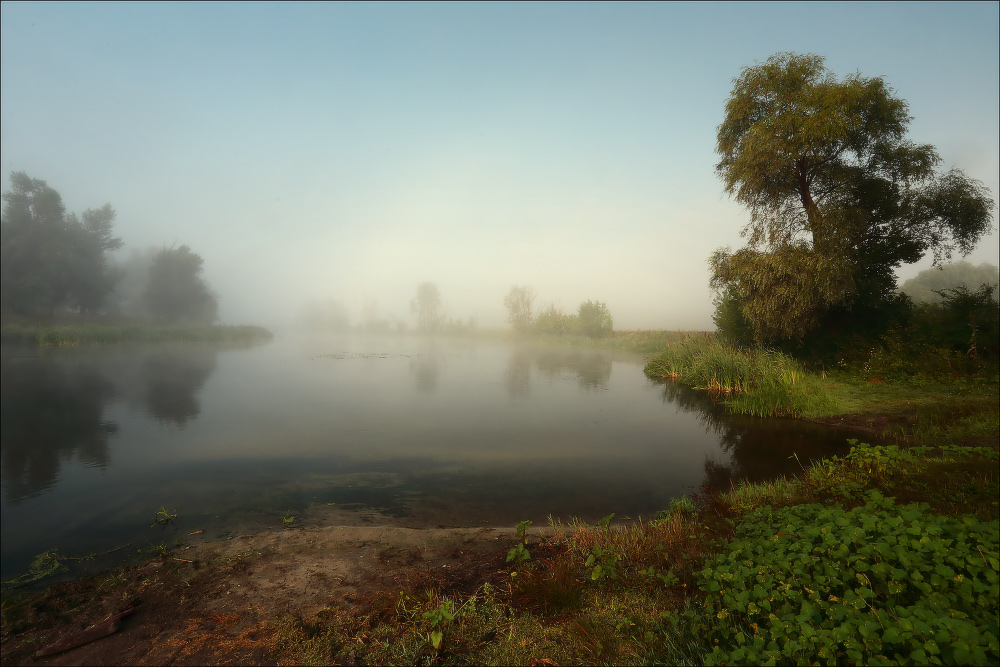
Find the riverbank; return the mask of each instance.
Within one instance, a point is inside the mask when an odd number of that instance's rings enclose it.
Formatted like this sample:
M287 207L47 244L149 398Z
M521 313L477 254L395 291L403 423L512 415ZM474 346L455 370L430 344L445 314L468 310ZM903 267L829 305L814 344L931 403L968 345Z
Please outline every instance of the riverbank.
M768 659L867 663L878 659L926 662L935 654L943 664L992 664L997 658L998 458L996 440L989 447L906 448L857 446L847 458L814 464L796 478L738 486L727 494L679 500L656 517L616 524L611 516L593 526L556 523L521 535L513 528L413 529L378 527L291 528L165 551L155 559L23 595L4 591L2 652L4 664L708 664L755 664ZM37 654L61 646L70 650L47 656ZM69 648L98 632L101 638ZM816 639L811 644L800 641L810 631Z
M249 343L272 339L273 334L265 328L245 325L157 324L143 321L118 318L76 316L69 313L58 317L28 320L6 316L0 328L0 343L42 346L63 346L174 342Z

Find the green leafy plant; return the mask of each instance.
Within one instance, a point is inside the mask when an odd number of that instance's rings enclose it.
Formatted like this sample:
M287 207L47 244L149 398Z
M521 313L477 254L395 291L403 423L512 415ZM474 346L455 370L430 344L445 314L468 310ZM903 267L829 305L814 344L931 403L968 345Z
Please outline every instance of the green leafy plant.
M846 511L842 506L797 505L775 510L767 506L750 513L737 524L735 539L698 573L698 586L707 594L702 607L675 615L673 621L711 642L712 653L705 657L706 664L805 662L872 664L926 663L941 664L992 664L999 660L997 614L1000 561L1000 523L968 516L953 518L932 514L924 504L898 505L873 489L864 505Z
M509 550L506 558L506 562L514 562L515 564L519 564L530 559L530 553L523 543L519 542L516 546Z
M619 561L619 557L616 553L613 546L609 546L605 548L595 545L592 549L585 562L585 566L591 568L591 580L596 581L604 577L613 578L616 574Z
M423 613L423 618L430 622L431 629L428 635L429 640L435 649L440 649L443 638L443 630L445 625L455 619L454 604L451 600L447 600L442 602L438 608Z
M294 524L298 517L291 511L293 510L288 510L284 515L281 520L282 524L286 527L290 527Z
M527 543L527 529L534 523L529 520L525 520L518 523L516 527L516 533L519 540L521 540L516 546L509 550L506 558L506 562L513 562L518 565L530 559L530 553L526 547Z

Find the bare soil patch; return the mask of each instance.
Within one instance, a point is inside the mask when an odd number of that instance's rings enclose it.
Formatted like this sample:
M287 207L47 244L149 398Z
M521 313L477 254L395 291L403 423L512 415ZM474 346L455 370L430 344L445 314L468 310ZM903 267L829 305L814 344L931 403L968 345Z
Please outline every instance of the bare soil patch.
M516 540L512 530L481 528L420 529L364 526L336 526L272 531L174 550L163 557L79 580L59 583L42 591L4 602L1 654L3 665L181 665L278 664L274 620L284 617L308 618L322 614L372 611L402 589L434 588L440 591L469 593L487 580L497 584L508 579L505 556ZM101 632L93 627L124 613L117 631L55 655L35 656L56 643Z

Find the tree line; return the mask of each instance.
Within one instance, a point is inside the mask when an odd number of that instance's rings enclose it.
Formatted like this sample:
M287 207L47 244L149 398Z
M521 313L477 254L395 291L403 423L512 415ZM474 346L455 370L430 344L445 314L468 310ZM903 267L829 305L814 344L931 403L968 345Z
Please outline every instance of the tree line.
M203 259L186 245L136 255L124 265L114 265L108 255L124 246L122 240L114 235L115 211L109 203L99 208L86 210L80 216L67 212L59 193L43 180L31 178L23 172L11 172L11 190L3 195L3 216L0 226L0 312L26 316L49 316L60 310L91 314L115 312L141 316L159 322L188 322L211 323L217 320L218 302L202 277ZM131 290L133 294L125 300L120 294Z
M588 300L581 303L576 313L566 313L552 304L542 311L534 313L532 308L536 295L530 287L514 285L503 299L508 312L508 321L518 333L538 333L554 335L583 335L594 338L610 335L613 330L613 318L606 304L599 301Z

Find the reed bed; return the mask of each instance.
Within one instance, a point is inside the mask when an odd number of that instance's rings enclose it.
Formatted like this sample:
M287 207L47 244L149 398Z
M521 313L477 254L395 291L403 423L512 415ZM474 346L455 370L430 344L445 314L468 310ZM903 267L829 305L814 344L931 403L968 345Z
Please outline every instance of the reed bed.
M5 323L0 329L0 342L44 346L66 346L116 344L122 343L179 341L188 342L251 342L272 338L272 333L264 328L252 326L162 325L141 323L125 324L52 324L44 325L24 323Z
M772 407L787 408L787 400L779 401L780 405L769 404L785 395L798 382L803 372L799 363L787 355L775 350L742 348L710 336L698 336L671 344L659 355L650 361L645 368L646 375L655 379L667 379L681 382L696 389L705 390L716 396L726 395L741 412L763 416L773 413Z

